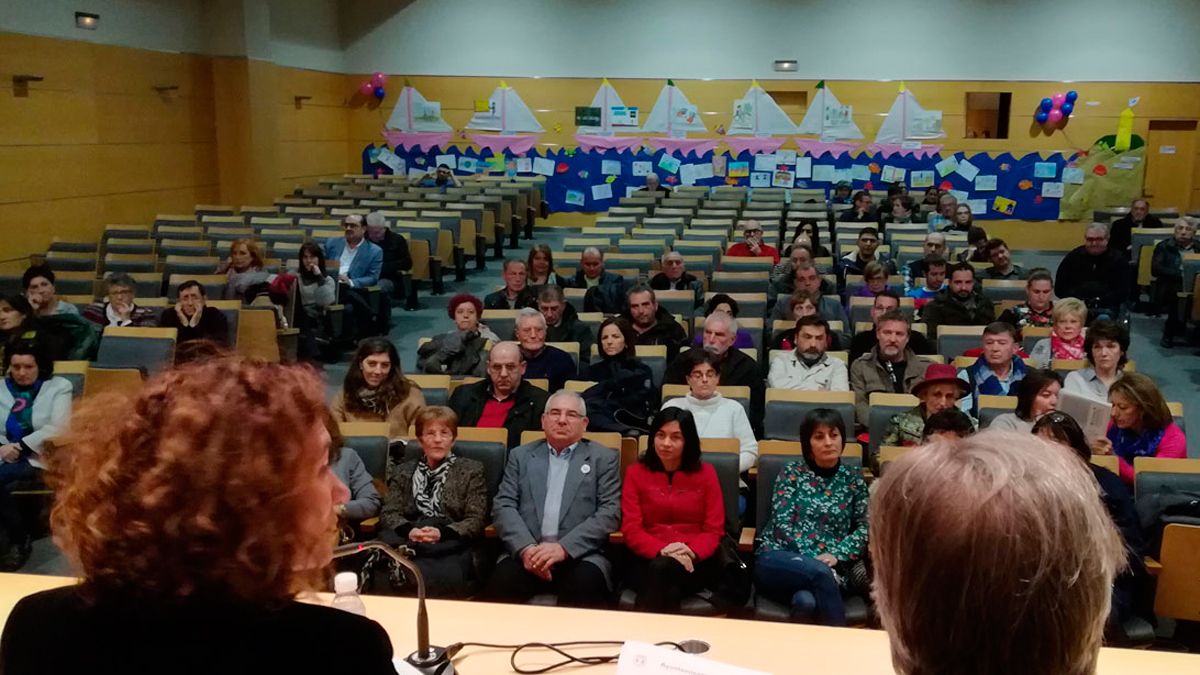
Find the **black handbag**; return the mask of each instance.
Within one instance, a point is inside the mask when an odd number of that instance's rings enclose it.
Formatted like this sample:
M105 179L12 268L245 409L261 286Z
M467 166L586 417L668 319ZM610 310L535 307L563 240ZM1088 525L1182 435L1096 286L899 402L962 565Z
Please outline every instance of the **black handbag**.
M714 557L720 566L721 574L713 589L714 604L723 611L734 610L745 606L751 594L752 580L751 572L738 553L737 544L731 536L724 534L721 539Z

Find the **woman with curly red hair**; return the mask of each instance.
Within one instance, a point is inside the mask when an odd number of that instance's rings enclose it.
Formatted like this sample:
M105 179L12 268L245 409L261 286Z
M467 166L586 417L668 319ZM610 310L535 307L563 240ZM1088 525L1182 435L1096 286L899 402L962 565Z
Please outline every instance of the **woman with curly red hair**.
M316 373L304 368L231 357L207 360L161 374L134 396L107 394L83 402L48 454L47 480L57 493L51 519L55 540L83 576L82 584L39 593L22 599L11 612L0 640L0 671L17 674L101 671L153 672L184 659L188 671L238 673L345 669L357 673L393 673L391 643L380 625L363 617L294 600L297 594L323 587L337 523L337 506L347 500L347 491L330 470L322 384Z
M501 339L480 320L483 309L483 301L468 293L459 293L451 298L447 306L447 313L455 325L453 330L434 336L431 340L420 345L418 349L418 368L421 372L433 374L465 375L479 377L486 377L486 346L489 341L495 345Z

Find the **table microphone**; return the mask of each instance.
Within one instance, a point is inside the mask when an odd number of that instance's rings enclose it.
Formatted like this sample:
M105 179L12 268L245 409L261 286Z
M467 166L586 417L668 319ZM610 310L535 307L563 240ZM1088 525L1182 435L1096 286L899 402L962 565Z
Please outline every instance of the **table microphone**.
M405 546L398 550L378 540L365 542L353 543L336 547L333 551L333 558L340 558L371 550L377 550L388 556L411 573L416 578L418 607L417 620L417 650L406 657L405 662L420 672L429 675L454 675L455 670L446 649L429 645L429 630L426 606L426 593L425 582L419 569L409 558L413 552Z

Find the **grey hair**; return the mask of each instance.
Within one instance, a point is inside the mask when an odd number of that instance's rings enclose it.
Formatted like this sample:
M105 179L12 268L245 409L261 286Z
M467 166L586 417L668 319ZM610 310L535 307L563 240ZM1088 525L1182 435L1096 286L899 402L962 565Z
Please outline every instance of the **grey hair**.
M583 417L587 418L587 409L585 400L580 394L574 391L566 389L561 389L548 396L543 413L546 414L551 410L552 404L556 399L566 397L572 398L577 402L580 413Z
M547 325L546 320L543 314L537 309L527 307L519 310L515 320L514 325L518 327L523 323L521 322L531 319L535 319L540 322L542 327L546 329Z
M366 226L386 226L386 220L383 214L379 211L372 211L366 216L365 220Z
M677 251L669 251L663 255L660 260L664 263L670 258L674 257L678 257L682 262L683 258L681 253Z
M716 320L724 322L728 331L732 335L736 335L739 329L738 321L732 315L722 311L714 311L705 318L704 324L706 328L710 321Z
M1110 230L1109 226L1105 223L1091 222L1085 229L1085 237L1087 232L1101 231L1106 237L1109 236Z
M946 243L946 237L945 233L941 232L932 232L926 235L925 241L930 241L936 239L941 239L942 243Z
M511 265L517 264L526 265L526 260L521 258L512 257L505 259L502 265L502 270L506 272Z
M136 282L128 273L122 272L114 272L106 276L106 283L108 287L119 286L136 289Z
M598 256L603 262L604 254L599 248L592 246L584 248L580 255L581 258L586 255L591 254Z

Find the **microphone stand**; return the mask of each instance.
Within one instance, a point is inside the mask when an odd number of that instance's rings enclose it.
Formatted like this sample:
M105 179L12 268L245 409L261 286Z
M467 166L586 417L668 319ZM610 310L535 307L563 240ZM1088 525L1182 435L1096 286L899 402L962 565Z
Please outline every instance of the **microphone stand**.
M378 540L354 543L336 547L333 552L333 558L340 558L371 550L377 550L388 556L411 573L416 578L418 607L417 618L417 650L405 658L405 662L417 670L428 675L453 675L455 670L446 649L429 645L429 629L426 605L426 590L424 578L419 569L408 557L413 552L405 546L398 550Z

